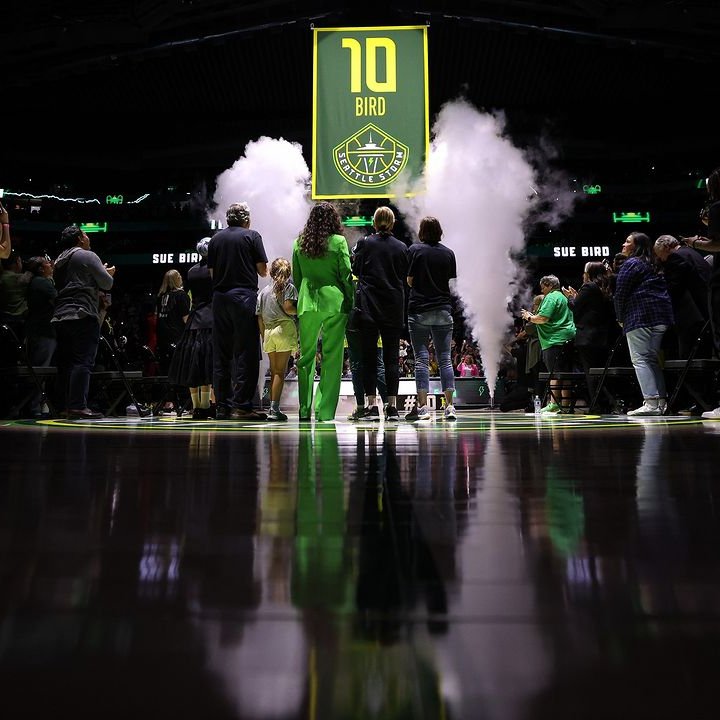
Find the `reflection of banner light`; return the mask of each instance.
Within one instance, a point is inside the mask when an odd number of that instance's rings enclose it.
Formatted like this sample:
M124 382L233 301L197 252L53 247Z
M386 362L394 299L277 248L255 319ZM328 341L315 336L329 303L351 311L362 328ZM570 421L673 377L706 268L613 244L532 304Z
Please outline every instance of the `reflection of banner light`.
M612 215L613 219L613 223L650 223L650 212L613 212Z

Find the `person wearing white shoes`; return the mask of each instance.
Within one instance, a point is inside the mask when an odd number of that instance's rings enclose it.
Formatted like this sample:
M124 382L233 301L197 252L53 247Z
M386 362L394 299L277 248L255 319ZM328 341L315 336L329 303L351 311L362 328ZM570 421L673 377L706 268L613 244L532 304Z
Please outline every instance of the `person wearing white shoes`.
M415 358L415 373L417 406L404 417L410 422L430 420L430 413L426 403L429 390L429 343L432 338L437 354L442 388L445 398L444 419L452 421L456 419L453 398L455 391L455 380L451 352L451 343L454 324L452 315L453 301L449 283L457 277L455 256L452 250L441 244L443 231L438 219L428 216L421 220L418 232L419 242L412 245L408 250L409 260L407 283L410 288L408 308L408 327Z
M545 275L539 281L540 292L544 296L536 314L524 309L520 313L524 320L536 326L545 366L550 372L567 371L572 370L573 358L568 345L576 337L576 329L567 298L562 292L559 279L554 275ZM554 378L550 382L550 396L548 404L540 410L543 415L553 415L562 412L559 401L569 409L571 402L571 389L568 383Z
M661 416L666 410L666 388L664 375L658 359L664 334L673 322L673 310L665 279L656 270L652 262L653 243L645 233L631 232L622 246L622 252L628 259L623 263L617 276L614 300L617 319L626 337L630 356L643 397L643 403L639 408L627 412L628 416Z

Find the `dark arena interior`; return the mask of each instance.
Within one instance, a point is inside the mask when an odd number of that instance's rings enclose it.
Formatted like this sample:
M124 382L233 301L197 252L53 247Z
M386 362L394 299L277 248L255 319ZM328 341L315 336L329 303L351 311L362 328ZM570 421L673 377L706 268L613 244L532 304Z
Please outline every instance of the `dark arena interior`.
M680 358L663 346L668 408L649 417L626 414L644 400L629 358L611 354L603 367L565 373L570 401L559 414L533 412L533 394L550 403L558 375L546 367L528 388L515 334L543 275L580 288L586 261L611 261L631 231L682 238L703 235L709 176L720 164L720 136L712 95L720 64L719 2L600 0L365 3L156 0L69 2L7 0L0 21L0 202L8 212L13 251L22 258L56 258L62 229L81 224L102 261L117 268L88 394L97 418L72 418L55 406L57 370L29 363L21 331L2 314L0 377L0 702L3 718L219 718L230 720L532 720L716 718L720 663L720 504L718 358L713 350ZM320 28L426 28L429 141L445 140L444 113L460 107L479 128L490 117L502 128L500 140L534 172L535 214L517 225L520 241L501 256L490 251L503 226L484 205L485 194L510 177L504 163L485 163L489 180L472 187L484 151L464 136L466 175L444 190L477 200L478 213L436 203L450 248L460 219L458 278L467 290L494 284L508 317L496 363L486 353L493 324L461 296L453 316L455 349L475 356L480 372L456 378L455 419L448 418L439 376L431 372L428 422L406 421L417 400L408 342L397 397L400 422L349 420L355 404L350 374L344 371L335 421L300 419L297 379L287 376L282 402L287 423L193 418L191 398L159 370L151 331L158 289L169 268L185 273L198 261L196 242L213 234L230 201L292 215L286 199L271 197L273 172L280 178L291 160L313 168L313 30ZM397 238L417 242L417 228L397 197L335 197L351 247L379 205L395 208ZM252 150L268 139L284 143L283 164L250 165ZM288 237L258 226L273 253L289 259L301 222ZM262 364L255 406L268 410L267 364ZM517 275L504 280L497 258L511 255ZM230 176L250 197L217 192Z

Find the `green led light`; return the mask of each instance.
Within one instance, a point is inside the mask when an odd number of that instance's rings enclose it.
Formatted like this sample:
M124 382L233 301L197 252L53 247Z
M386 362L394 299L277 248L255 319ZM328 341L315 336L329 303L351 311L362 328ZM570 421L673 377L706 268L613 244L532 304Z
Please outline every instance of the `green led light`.
M342 222L344 226L351 227L361 227L372 226L373 222L372 217L366 216L350 216L343 218Z
M597 184L595 185L583 185L583 190L586 194L591 195L596 195L601 193L602 189L601 185Z
M613 219L613 223L650 223L650 212L613 212L612 215Z
M93 233L107 232L108 226L108 222L102 223L96 223L80 223L80 229L86 233L86 234Z
M119 205L123 204L123 195L107 195L106 198L106 204L111 205Z

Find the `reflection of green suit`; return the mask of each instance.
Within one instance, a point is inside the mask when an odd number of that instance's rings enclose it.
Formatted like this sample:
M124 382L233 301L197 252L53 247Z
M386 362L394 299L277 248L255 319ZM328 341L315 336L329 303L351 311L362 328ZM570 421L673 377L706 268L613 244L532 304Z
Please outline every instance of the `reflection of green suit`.
M298 239L293 244L292 269L293 279L298 291L297 313L299 321L300 357L297 364L298 370L299 416L309 418L312 410L316 352L318 340L322 333L322 369L315 405L315 416L317 420L334 420L339 397L344 348L344 337L348 314L352 306L354 293L351 277L351 270L347 240L341 235L331 235L328 239L328 248L326 254L319 258L311 258L300 251Z

